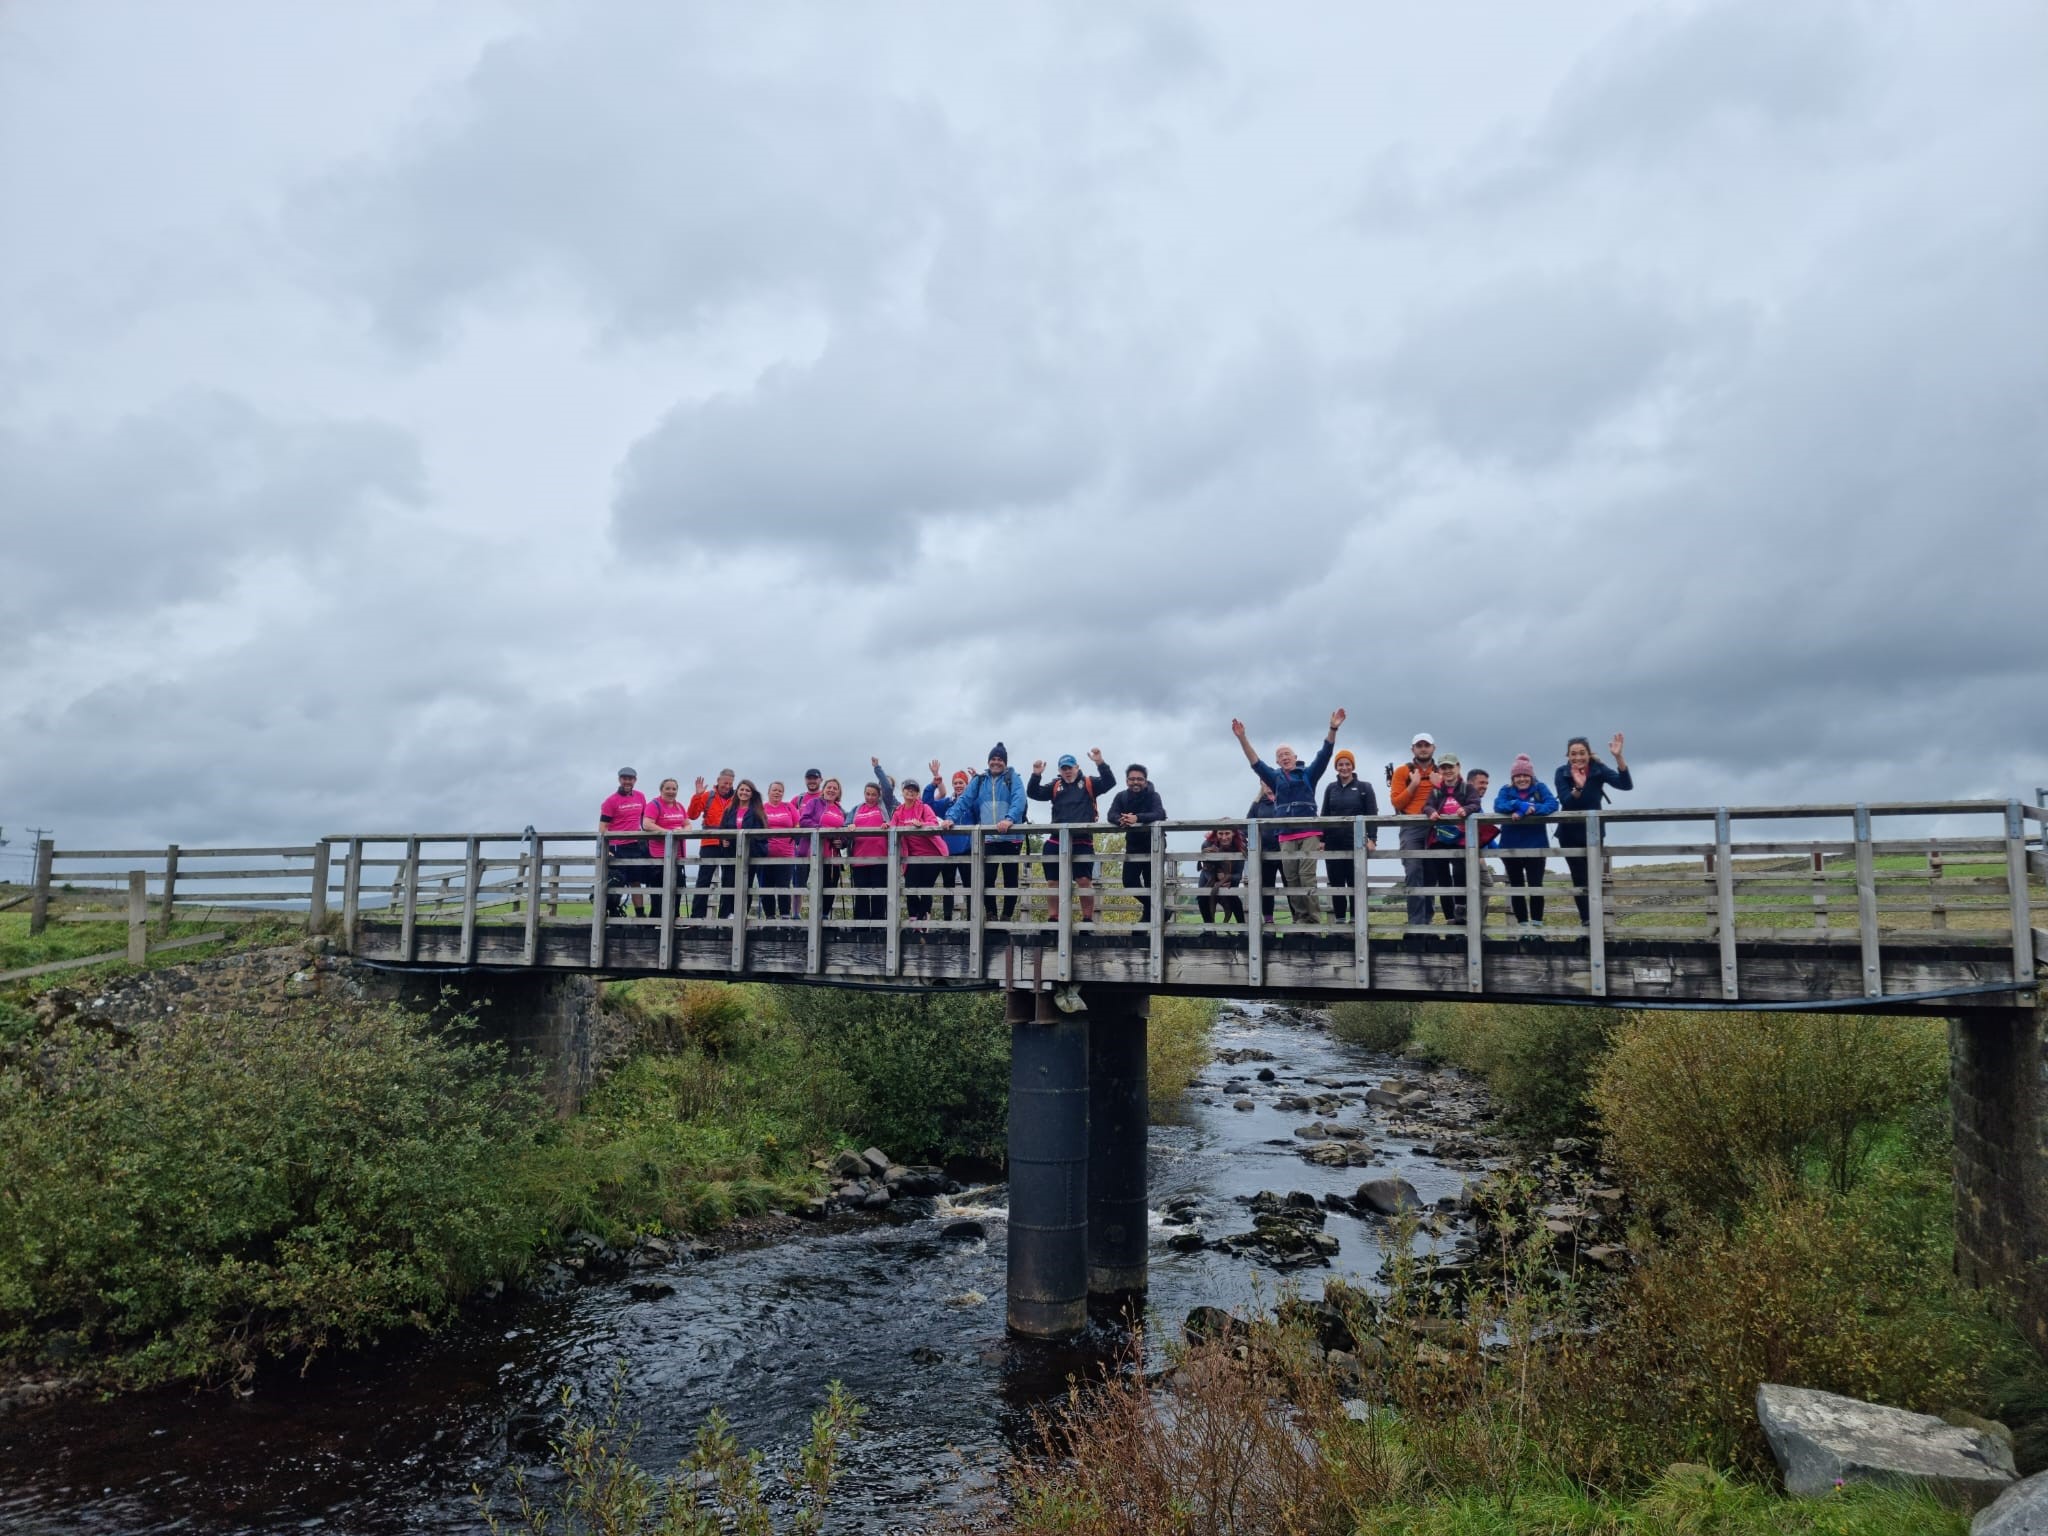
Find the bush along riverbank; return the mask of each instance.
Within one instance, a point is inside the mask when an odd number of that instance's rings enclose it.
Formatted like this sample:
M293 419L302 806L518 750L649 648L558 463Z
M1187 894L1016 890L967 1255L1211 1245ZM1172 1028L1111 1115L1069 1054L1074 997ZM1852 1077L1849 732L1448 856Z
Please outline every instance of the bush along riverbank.
M789 1226L845 1180L847 1157L882 1146L914 1175L910 1196L943 1187L946 1167L998 1173L1007 1114L1008 1036L994 997L910 996L644 981L609 985L604 1002L627 1023L636 1046L568 1119L548 1115L530 1079L465 1026L329 995L243 1012L231 1007L126 1026L95 1017L84 994L55 988L0 996L0 1401L58 1383L118 1390L180 1380L248 1385L267 1361L309 1365L323 1352L443 1322L466 1297L655 1269L705 1234L747 1242ZM1205 1060L1209 1008L1165 999L1155 1023L1155 1091L1177 1092Z
M1148 1377L1132 1359L1043 1419L1041 1447L1012 1468L1012 1529L1078 1535L1177 1528L1177 1511L1202 1510L1210 1528L1376 1532L1634 1531L1963 1533L1970 1522L1953 1489L1844 1487L1813 1501L1787 1499L1757 1405L1764 1383L1810 1388L1974 1425L1995 1463L2012 1444L2021 1474L2048 1463L2048 1374L1990 1296L1962 1289L1953 1277L1943 1025L1902 1019L1431 1006L1337 1008L1332 1032L1368 1047L1475 1072L1491 1086L1503 1132L1522 1140L1521 1169L1479 1179L1449 1212L1390 1198L1384 1295L1330 1284L1319 1301L1291 1295L1264 1319L1197 1311L1166 1372Z

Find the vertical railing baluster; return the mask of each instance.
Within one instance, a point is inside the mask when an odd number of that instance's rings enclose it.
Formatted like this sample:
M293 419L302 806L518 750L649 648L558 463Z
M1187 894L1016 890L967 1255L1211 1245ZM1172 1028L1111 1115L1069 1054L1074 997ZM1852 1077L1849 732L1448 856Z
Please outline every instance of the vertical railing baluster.
M420 855L420 840L417 835L407 838L405 858L400 873L403 889L401 920L400 959L409 964L416 959L417 896Z
M538 963L540 956L540 926L542 913L541 884L544 865L542 836L536 832L529 835L525 860L527 878L522 941L522 964L533 965Z
M1247 822L1247 855L1244 867L1246 882L1244 902L1248 951L1249 984L1255 989L1264 985L1263 848L1256 821Z
M478 897L482 872L480 838L472 834L466 841L464 859L464 886L461 913L460 964L467 965L474 964L476 952Z
M1362 990L1371 987L1368 899L1369 860L1367 846L1367 821L1361 816L1354 819L1353 848L1353 889L1354 967L1355 985Z
M730 959L730 969L736 975L743 972L746 964L748 927L752 906L750 829L736 828L731 869L735 906L732 921Z
M1151 838L1148 855L1151 896L1150 951L1148 963L1148 979L1155 984L1163 984L1165 977L1165 930L1167 907L1164 873L1166 868L1165 847L1167 835L1163 830L1155 830Z
M677 926L676 904L678 896L675 831L664 828L662 843L662 874L661 923L658 942L658 968L665 973L673 969L674 953L674 938Z
M2013 980L2032 988L2035 984L2025 827L2025 820L2020 802L2016 799L2008 802L2006 813L2006 848L2013 958ZM2048 850L2048 836L2044 836L2044 850Z
M167 847L165 859L165 871L163 879L163 908L161 916L161 925L163 933L168 936L173 921L180 846L174 843Z
M1739 995L1738 975L1737 918L1735 900L1731 821L1727 807L1717 808L1715 827L1716 842L1714 855L1716 906L1722 995L1725 1000L1736 1000Z
M589 952L589 963L593 969L603 969L606 956L606 922L608 914L609 842L601 831L596 841L593 866L592 907Z
M1855 874L1858 909L1858 925L1865 996L1873 998L1883 995L1878 911L1870 814L1866 805L1859 802L1855 808Z
M987 891L984 863L985 841L983 826L976 824L970 828L968 856L971 862L969 888L968 969L970 979L979 982L985 975L986 918L984 902Z
M1586 812L1586 886L1589 957L1589 983L1592 996L1601 997L1607 996L1606 943L1606 919L1602 873L1604 852L1599 812Z
M326 840L322 839L313 845L306 927L309 935L317 935L324 929L327 920L331 849ZM165 900L163 919L164 927L168 932L171 911L170 896L174 877L170 870L171 854L167 851L164 882Z
M1483 991L1484 893L1481 852L1479 845L1480 827L1477 808L1467 808L1465 812L1465 842L1463 866L1464 904L1468 990L1475 993Z
M887 870L885 880L885 975L895 976L901 973L901 932L903 884L899 855L900 838L897 826L892 823L886 830Z
M1057 897L1059 913L1056 924L1057 958L1057 979L1064 984L1072 981L1072 951L1074 922L1073 835L1070 827L1061 831L1057 875Z
M808 861L806 869L807 908L806 913L806 970L808 974L819 974L823 968L823 896L824 842L822 825L808 841Z
M344 872L343 903L343 942L346 952L352 954L356 951L360 909L364 851L364 839L353 836L349 841Z

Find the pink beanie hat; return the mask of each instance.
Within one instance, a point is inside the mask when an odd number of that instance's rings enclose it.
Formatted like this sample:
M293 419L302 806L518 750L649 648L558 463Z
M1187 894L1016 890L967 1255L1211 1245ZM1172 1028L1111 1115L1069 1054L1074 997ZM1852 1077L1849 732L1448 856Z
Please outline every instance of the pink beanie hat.
M1519 773L1528 773L1534 778L1535 772L1533 763L1528 754L1523 753L1516 756L1510 768L1510 778Z

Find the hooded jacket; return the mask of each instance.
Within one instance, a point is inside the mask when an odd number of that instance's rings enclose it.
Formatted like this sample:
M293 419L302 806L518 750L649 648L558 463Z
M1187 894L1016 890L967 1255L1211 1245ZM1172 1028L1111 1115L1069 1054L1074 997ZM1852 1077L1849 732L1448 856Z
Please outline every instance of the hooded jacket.
M1112 827L1120 826L1119 818L1126 813L1136 816L1139 825L1126 829L1126 853L1131 854L1150 854L1152 842L1148 824L1167 820L1167 814L1156 788L1148 782L1145 788L1134 792L1127 788L1118 791L1110 803L1107 819Z
M1024 781L1014 768L1007 765L999 775L992 776L985 771L975 774L966 789L952 801L949 819L959 826L993 826L1006 819L1018 827L1028 821L1028 801Z
M1293 770L1283 770L1259 760L1252 765L1256 775L1274 791L1278 808L1270 814L1280 817L1313 817L1317 814L1315 796L1316 786L1329 764L1335 744L1326 737L1314 759L1305 767L1298 764ZM1294 841L1322 835L1314 830L1295 830L1281 834L1281 841Z
M1369 841L1375 838L1376 829L1371 819L1380 813L1373 785L1355 773L1352 781L1348 786L1335 779L1325 787L1321 811L1324 817L1368 817L1364 834ZM1354 827L1348 825L1323 831L1325 850L1334 852L1354 850Z
M1557 798L1541 780L1533 778L1528 790L1517 789L1510 780L1496 794L1493 808L1496 813L1509 817L1549 816L1556 813L1560 807ZM1510 820L1502 822L1499 843L1502 850L1546 848L1549 844L1547 823Z

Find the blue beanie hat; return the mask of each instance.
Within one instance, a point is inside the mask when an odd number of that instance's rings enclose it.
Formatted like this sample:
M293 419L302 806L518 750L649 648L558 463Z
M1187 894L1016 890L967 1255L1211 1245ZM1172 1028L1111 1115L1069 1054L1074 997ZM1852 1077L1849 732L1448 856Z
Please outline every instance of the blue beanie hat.
M1010 760L1007 750L1003 742L999 741L988 753L989 759L1000 759L1006 763Z

